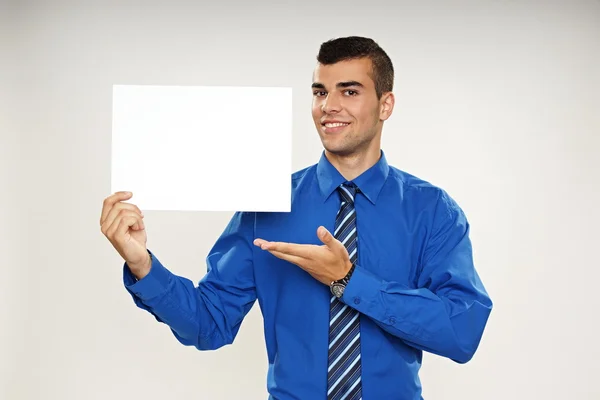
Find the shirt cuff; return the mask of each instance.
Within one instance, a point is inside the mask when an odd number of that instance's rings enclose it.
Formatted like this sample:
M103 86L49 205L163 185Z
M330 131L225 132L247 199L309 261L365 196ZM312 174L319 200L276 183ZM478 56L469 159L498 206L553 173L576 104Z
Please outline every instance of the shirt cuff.
M149 300L166 293L172 280L172 274L160 262L155 255L148 251L151 257L151 267L149 273L139 280L133 275L126 262L124 265L123 270L123 278L126 289L141 300Z
M346 304L365 314L370 314L379 311L378 307L380 303L378 301L382 283L381 279L377 277L359 265L355 263L355 269L345 289L341 300Z

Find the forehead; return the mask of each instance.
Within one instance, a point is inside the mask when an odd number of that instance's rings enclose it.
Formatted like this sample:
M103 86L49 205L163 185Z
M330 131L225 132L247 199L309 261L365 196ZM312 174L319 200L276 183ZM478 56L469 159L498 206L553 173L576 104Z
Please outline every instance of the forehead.
M334 64L328 65L317 64L313 73L313 82L323 83L326 87L335 86L338 82L357 81L368 87L374 85L371 74L372 70L372 64L370 59L366 58L341 61Z

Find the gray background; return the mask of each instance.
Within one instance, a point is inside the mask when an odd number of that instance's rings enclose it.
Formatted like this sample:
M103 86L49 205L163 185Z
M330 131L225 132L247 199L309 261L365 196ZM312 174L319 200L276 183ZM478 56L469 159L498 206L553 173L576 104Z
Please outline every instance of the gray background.
M422 374L426 399L600 399L597 375L600 352L598 322L599 236L600 62L600 2L596 1L472 1L358 2L259 1L249 2L85 2L1 1L0 106L1 141L0 150L0 399L88 399L265 398L266 360L259 308L251 310L234 345L206 354L178 344L168 329L134 306L121 281L121 259L101 233L98 222L102 201L110 192L111 85L122 84L293 86L294 90L293 168L298 169L317 161L322 149L310 117L311 76L319 43L333 37L356 34L374 37L388 52L396 65L396 109L384 128L383 145L391 164L446 188L471 219L476 265L496 305L479 351L471 362L463 366L426 354ZM205 272L205 257L231 213L148 212L146 218L150 247L173 272L198 281ZM264 117L268 124L270 109L265 103Z

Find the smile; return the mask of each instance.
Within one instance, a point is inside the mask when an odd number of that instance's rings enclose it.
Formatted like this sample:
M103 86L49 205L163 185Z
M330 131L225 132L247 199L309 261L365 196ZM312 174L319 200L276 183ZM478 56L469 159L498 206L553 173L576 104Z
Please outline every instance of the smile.
M350 123L338 122L333 122L329 123L330 122L322 124L322 131L329 134L337 133L345 129Z
M323 125L328 128L338 127L345 126L349 125L349 123L327 123Z

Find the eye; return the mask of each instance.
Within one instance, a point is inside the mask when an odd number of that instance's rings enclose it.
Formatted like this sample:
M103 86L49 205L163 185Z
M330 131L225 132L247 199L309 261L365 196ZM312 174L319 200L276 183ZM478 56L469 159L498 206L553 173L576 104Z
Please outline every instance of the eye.
M355 96L359 93L357 91L349 89L349 90L344 91L351 96Z
M323 91L315 90L317 91L313 91L313 95L317 96L321 95L321 96L325 94L325 92Z

